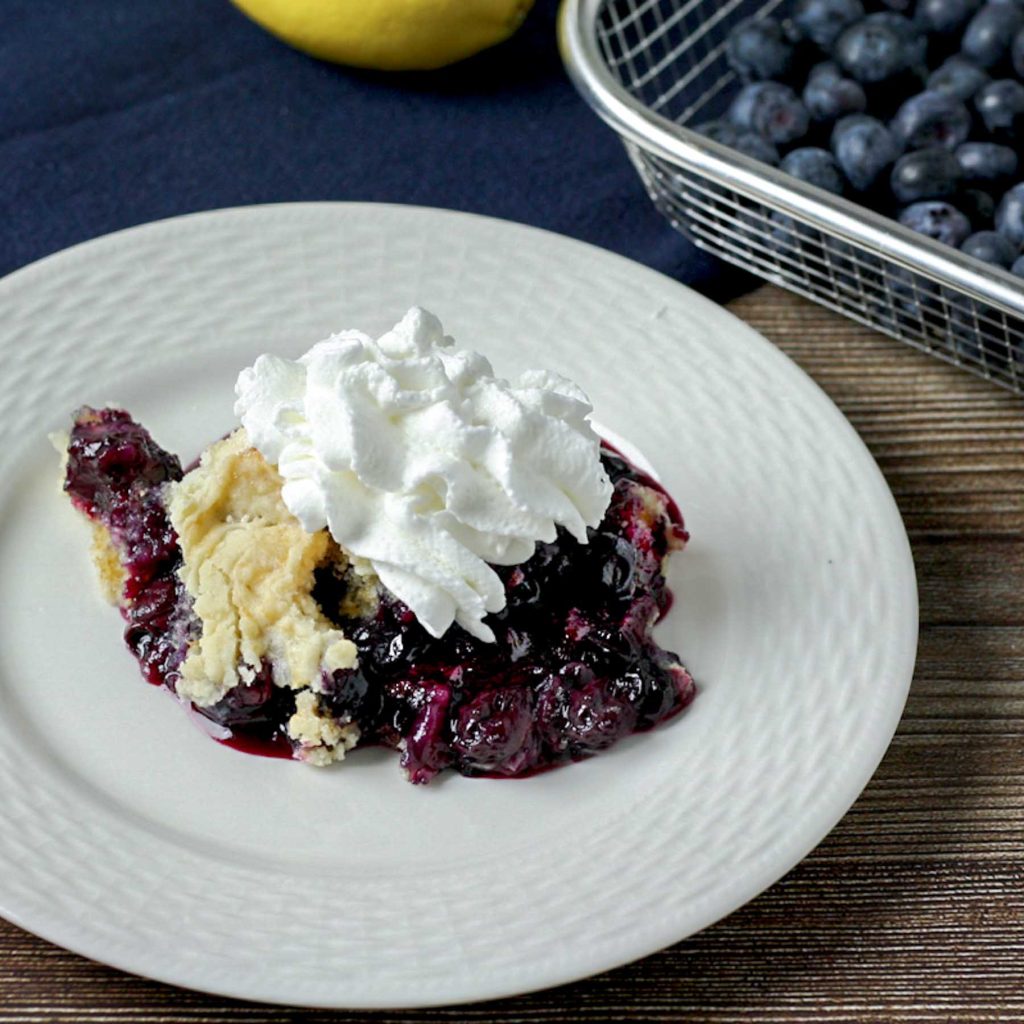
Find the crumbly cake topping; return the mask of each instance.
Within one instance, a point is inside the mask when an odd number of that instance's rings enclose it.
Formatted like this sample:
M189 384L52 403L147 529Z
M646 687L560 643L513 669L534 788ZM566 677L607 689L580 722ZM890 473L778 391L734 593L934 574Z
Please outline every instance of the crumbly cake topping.
M193 643L182 666L177 689L180 696L200 706L212 705L241 680L240 667L256 671L265 658L271 658L277 685L318 688L322 672L355 667L357 660L356 646L326 618L312 594L315 570L333 558L345 558L326 532L307 533L282 502L280 475L250 444L241 429L205 451L199 466L169 488L169 513L182 550L181 578L194 603L194 611L202 625L202 635Z
M117 552L112 542L108 528L95 521L90 524L92 529L91 556L97 572L99 585L103 596L109 603L115 605L119 604L126 575Z
M296 710L287 723L288 737L299 744L298 756L302 760L317 766L322 766L344 759L346 752L356 746L360 737L359 727L354 722L340 722L322 707L319 696L308 689L296 694Z

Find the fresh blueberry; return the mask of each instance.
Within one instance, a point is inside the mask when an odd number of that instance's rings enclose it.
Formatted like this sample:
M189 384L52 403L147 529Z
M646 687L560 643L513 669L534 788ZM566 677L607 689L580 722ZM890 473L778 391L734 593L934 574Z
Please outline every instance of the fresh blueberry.
M861 0L798 0L793 8L792 20L803 36L825 50L830 48L844 28L862 19L865 13Z
M972 18L964 33L961 44L962 54L985 69L996 65L1007 53L1016 34L1024 25L1024 12L1016 4L988 2Z
M729 119L739 128L752 131L776 145L785 145L801 138L807 131L809 124L808 112L794 92L787 86L773 82L755 82L743 87L732 102L729 111Z
M968 217L975 228L979 230L992 226L997 202L989 192L974 188L966 188L961 190L957 199L958 206Z
M894 118L891 127L907 149L917 149L938 144L952 150L967 139L971 126L971 114L963 102L945 93L928 90L908 99L901 105Z
M835 45L835 56L842 68L852 77L863 84L875 84L893 77L911 66L912 55L901 33L891 25L865 19L846 28L839 37Z
M825 60L819 62L812 66L808 74L808 81L827 80L836 80L842 77L843 73L837 62L833 60Z
M1011 58L1014 71L1019 78L1024 78L1024 28L1021 28L1014 37L1011 47Z
M947 93L965 102L972 98L980 89L990 81L990 76L976 65L959 55L954 55L946 60L942 65L930 74L927 80L927 89Z
M753 132L739 129L729 121L719 119L707 122L693 129L699 133L762 162L775 166L779 161L779 154L777 149L772 143Z
M970 223L964 214L948 203L937 201L928 201L911 204L899 214L899 222L912 230L957 248L970 234Z
M771 142L752 132L740 132L733 146L737 151L754 159L773 166L779 165L779 151Z
M1007 146L984 142L968 142L957 147L955 155L960 167L962 179L966 182L985 184L1013 179L1019 163L1016 151Z
M900 145L887 127L875 118L861 114L846 116L837 123L831 136L831 149L840 168L855 189L862 192L870 188L896 159L900 151Z
M852 79L843 77L838 66L831 61L818 65L812 70L802 95L803 102L813 121L830 123L843 116L864 111L867 106L867 100L862 86Z
M784 78L791 69L794 51L793 45L785 38L781 24L772 17L759 20L746 22L736 27L729 35L726 48L727 58L730 65L745 82Z
M1010 268L1011 272L1016 276L1024 278L1024 255L1023 255L1016 258Z
M996 210L995 221L996 229L1010 240L1014 245L1021 246L1024 242L1024 181L1014 186L1004 194Z
M824 149L812 147L794 149L782 160L781 169L799 179L835 194L843 194L843 178L833 155Z
M954 154L942 147L932 147L905 154L897 160L890 177L890 186L894 197L901 204L912 203L925 199L940 199L954 196L959 186L960 166Z
M976 108L990 134L999 139L1008 140L1015 139L1024 127L1024 85L1014 79L1001 79L991 82L982 88L974 98Z
M915 13L915 19L925 32L943 35L950 35L961 31L971 16L981 5L981 0L919 0Z
M772 143L751 131L742 131L729 121L707 121L701 125L697 125L693 130L735 150L740 153L774 167L778 164L778 151Z
M883 11L870 14L864 19L868 25L885 27L900 37L904 43L908 67L919 67L924 64L927 52L928 40L910 18L892 11Z
M1005 268L1009 268L1016 257L1017 249L1005 236L995 231L979 231L967 237L960 247L963 252L985 262Z

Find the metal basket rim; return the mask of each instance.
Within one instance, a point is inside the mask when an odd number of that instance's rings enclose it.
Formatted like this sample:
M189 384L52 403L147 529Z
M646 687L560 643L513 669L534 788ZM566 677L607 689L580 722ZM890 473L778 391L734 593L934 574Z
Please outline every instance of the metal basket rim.
M845 198L835 196L707 138L656 113L632 96L608 71L596 38L597 15L608 0L562 0L558 16L558 42L563 64L579 94L612 129L641 148L722 183L756 201L773 205L800 221L895 261L901 266L1016 316L1024 316L1024 282L1007 272L914 232L893 220Z

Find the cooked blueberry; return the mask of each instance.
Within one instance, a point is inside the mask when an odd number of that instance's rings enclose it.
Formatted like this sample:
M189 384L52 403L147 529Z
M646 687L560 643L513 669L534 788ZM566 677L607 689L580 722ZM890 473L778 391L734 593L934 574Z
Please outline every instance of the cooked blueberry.
M428 782L452 762L448 716L451 699L451 689L440 683L427 688L423 694L423 700L405 740L404 748L400 762L410 782L420 784Z
M452 723L451 749L462 758L465 768L500 775L514 775L523 773L536 763L540 747L539 740L534 731L532 707L532 691L521 687L500 687L482 693L457 708Z
M1024 78L1024 28L1021 28L1014 37L1011 47L1011 59L1014 71L1019 78Z
M553 750L575 756L582 756L604 750L621 737L635 730L638 714L633 706L610 692L609 682L597 676L587 666L570 664L548 678L538 690L536 716L538 728L546 744Z
M729 34L726 50L728 62L741 78L746 82L782 78L789 72L793 58L793 46L785 37L780 23L771 17L747 22L740 25Z
M981 6L981 0L919 0L915 13L915 19L925 32L943 35L951 35L961 31L974 12Z
M938 199L954 196L959 188L960 167L955 155L943 147L932 147L905 154L897 160L890 176L890 186L894 197L901 203L911 203L924 199Z
M862 85L852 79L842 77L839 67L831 62L817 66L812 71L802 95L803 102L813 120L820 122L830 122L847 115L864 111L868 105Z
M269 665L264 664L252 683L235 685L213 706L195 708L203 716L238 733L262 735L267 739L293 713L295 708L294 693L288 688L274 685Z
M866 115L858 114L846 117L837 122L832 134L831 147L840 168L857 191L864 191L871 187L899 156L900 146L888 128L878 120Z
M1009 268L1017 254L1017 249L1006 237L995 231L981 231L968 236L960 246L962 251L982 261L1005 268Z
M831 153L823 149L812 147L804 147L792 151L782 160L781 169L801 180L836 194L841 194L843 190L843 179L837 163Z
M912 52L901 33L887 23L865 19L846 28L839 37L835 45L835 56L842 68L852 77L863 84L879 83L893 77L908 68L912 62Z
M371 732L378 726L383 707L383 693L380 685L371 685L361 670L357 669L338 670L324 678L322 682L324 699L333 714L339 718L347 715L358 724L366 734Z
M1024 278L1024 255L1023 255L1016 258L1010 268L1011 272L1016 276Z
M963 102L947 93L928 90L906 100L900 107L893 119L891 127L906 149L917 149L936 144L953 150L967 139L971 126L971 114Z
M989 3L984 5L971 19L965 31L961 44L961 50L966 57L982 67L987 68L997 64L1007 53L1016 34L1024 25L1024 12L1015 3Z
M805 38L809 39L825 50L829 50L844 28L862 19L865 13L861 0L797 0L792 10L792 20Z
M997 208L995 218L996 229L1018 247L1024 244L1024 182L1014 186L1005 193Z
M793 91L787 86L773 82L756 82L743 87L732 102L729 112L729 118L737 127L751 131L777 145L784 145L795 141L805 134L809 125L809 116L806 109Z
M957 248L970 234L970 223L965 215L948 203L936 201L917 202L903 210L899 216L899 222L912 230Z
M633 707L642 725L654 725L668 717L679 704L682 695L678 691L672 676L665 667L648 658L640 658L628 671L609 683L610 692Z
M974 99L975 106L989 133L998 138L1006 140L1013 140L1024 130L1024 85L1014 79L1000 79L989 83L978 92Z
M966 182L984 184L1012 179L1018 168L1018 156L1012 148L992 143L980 142L970 142L959 146L954 152L960 167L962 179Z
M990 81L990 75L976 65L959 55L954 55L946 60L942 65L930 74L927 80L927 89L949 94L965 102L969 100L986 84Z

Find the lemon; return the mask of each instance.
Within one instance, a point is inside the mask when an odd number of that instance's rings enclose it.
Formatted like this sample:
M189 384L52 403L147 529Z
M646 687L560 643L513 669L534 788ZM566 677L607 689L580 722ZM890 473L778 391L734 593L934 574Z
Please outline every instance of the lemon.
M458 61L511 36L523 21L534 0L233 0L237 7L280 39L311 55L334 62L365 68L388 70L434 69Z

